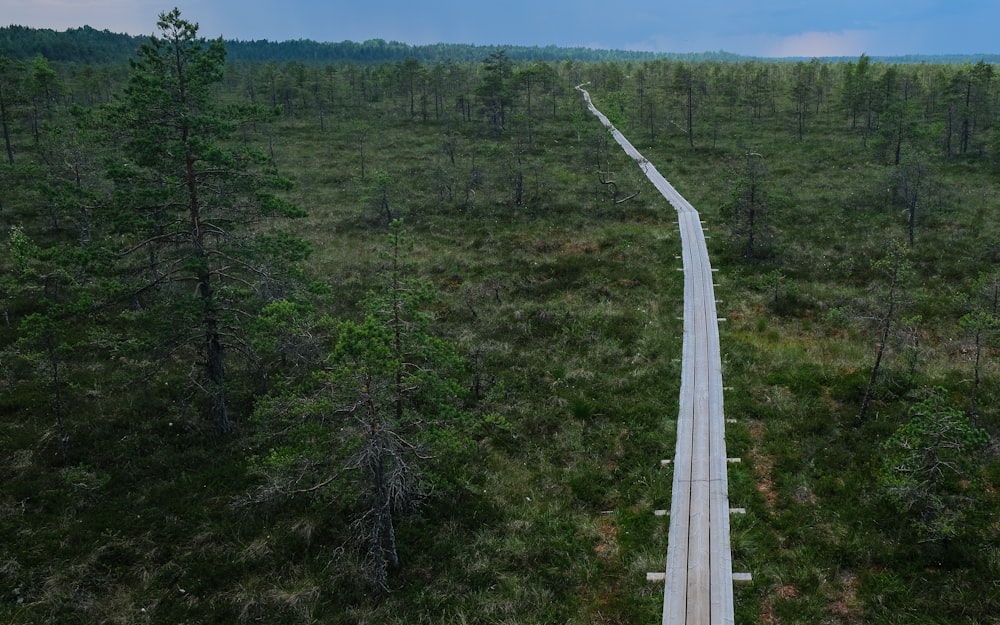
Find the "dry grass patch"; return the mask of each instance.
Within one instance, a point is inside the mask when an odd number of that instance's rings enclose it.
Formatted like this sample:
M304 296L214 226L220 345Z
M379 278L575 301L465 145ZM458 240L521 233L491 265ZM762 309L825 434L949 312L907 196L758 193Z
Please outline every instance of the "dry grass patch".
M858 595L858 577L850 572L844 572L838 581L840 587L837 598L829 605L829 611L839 619L837 622L847 625L858 625L864 622L863 612Z
M773 472L774 458L763 452L761 446L764 440L766 426L759 420L755 420L749 423L749 430L753 445L749 451L749 456L755 479L757 491L763 496L767 510L773 513L777 499L777 495L774 489Z
M596 538L594 546L594 552L600 558L606 560L611 560L618 556L619 552L619 546L617 540L619 529L613 515L611 514L601 514L596 521Z

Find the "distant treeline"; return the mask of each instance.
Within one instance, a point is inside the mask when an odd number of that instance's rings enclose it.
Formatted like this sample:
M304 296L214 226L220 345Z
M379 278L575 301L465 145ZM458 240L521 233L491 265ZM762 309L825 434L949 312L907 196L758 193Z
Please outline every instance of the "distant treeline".
M520 46L452 44L413 45L379 39L360 42L347 41L326 43L302 39L278 42L264 40L246 41L225 41L229 59L235 61L287 61L333 63L367 63L374 64L415 59L422 62L478 62L501 48L512 61L532 60L555 61L569 60L586 61L645 61L668 58L682 60L738 60L743 57L723 52L688 54L671 54L637 51L603 50L580 47L570 48L551 46ZM39 54L54 62L103 63L125 62L148 37L114 33L86 26L62 31L14 26L0 27L0 54L13 59L27 60Z
M571 48L552 46L485 46L462 44L411 45L399 42L376 39L361 42L345 41L333 43L300 39L280 42L262 40L225 42L229 60L235 61L256 61L378 64L413 59L423 62L478 62L502 48L512 61L531 60L556 61L568 60L587 61L646 61L666 58L689 60L739 60L739 56L722 52L677 55L639 51L601 50L581 47ZM113 33L107 30L98 30L88 26L61 31L14 26L0 27L0 54L16 60L28 60L40 54L50 61L83 64L125 62L148 37Z
M674 53L597 49L581 47L448 44L413 45L379 39L365 41L319 42L302 39L278 42L263 40L246 41L236 40L225 41L229 59L233 61L255 61L375 64L413 59L423 62L478 62L502 48L511 61L556 61L571 60L585 62L650 61L660 59L689 61L742 61L762 59L720 51L696 53ZM0 55L17 60L26 60L40 55L53 62L89 64L125 62L148 37L114 33L86 26L59 31L13 25L0 28ZM893 57L871 57L873 61L893 63L934 63L957 64L980 61L1000 64L1000 54L974 55L913 55ZM850 61L855 59L828 57L829 61ZM794 58L787 61L809 60Z

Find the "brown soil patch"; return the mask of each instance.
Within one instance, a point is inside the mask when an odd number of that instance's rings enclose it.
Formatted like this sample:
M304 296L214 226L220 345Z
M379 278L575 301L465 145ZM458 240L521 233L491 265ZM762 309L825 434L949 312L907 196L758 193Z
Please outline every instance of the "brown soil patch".
M595 552L600 558L608 559L612 557L617 553L618 549L617 537L618 533L618 528L611 515L602 515L597 522L598 538L594 547Z
M757 483L756 488L763 496L768 509L773 509L776 502L777 496L773 488L772 472L773 468L773 458L760 452L760 445L764 437L764 424L760 421L753 421L750 425L750 433L754 444L750 451L750 455Z
M760 622L764 625L777 625L778 621L774 613L774 610L771 598L768 597L763 600L761 608Z
M840 618L841 622L853 625L863 623L857 595L857 576L850 573L845 573L841 578L841 589L836 600L830 606L830 612Z
M576 255L593 254L599 252L599 247L597 243L593 241L574 241L570 242L564 242L559 251L564 254Z
M760 623L767 625L776 625L780 622L775 614L774 607L774 599L794 599L798 597L798 590L794 585L786 584L777 587L772 594L764 598L762 602L761 609Z

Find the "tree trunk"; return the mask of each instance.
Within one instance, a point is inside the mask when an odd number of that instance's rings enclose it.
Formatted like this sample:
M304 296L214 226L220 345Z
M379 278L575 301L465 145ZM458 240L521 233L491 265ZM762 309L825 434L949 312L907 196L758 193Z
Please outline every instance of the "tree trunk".
M866 419L871 400L874 394L877 379L888 342L896 304L895 299L896 282L898 275L898 268L894 268L888 295L888 308L882 320L881 334L875 362L872 368L857 417L857 421L862 424Z
M52 335L47 335L46 340L46 349L51 371L50 381L53 398L53 409L58 433L63 464L68 466L69 460L69 435L64 422L64 404L62 392L62 384L58 357Z
M524 177L522 171L518 171L511 177L514 184L514 204L519 207L524 205Z
M952 151L953 119L953 107L949 105L948 110L946 129L945 135L946 139L945 150L946 148L946 157L950 159L952 155Z
M977 329L975 336L974 378L971 393L971 397L970 420L973 427L978 427L978 394L980 383L980 369L982 346L982 331Z
M364 133L363 133L358 136L359 152L360 174L361 181L365 181L366 168L365 170L366 161L365 157L366 139Z
M387 190L383 188L381 197L379 203L381 210L385 217L387 225L392 223L393 217L387 194Z
M205 370L209 381L210 413L219 434L228 434L232 432L232 424L229 417L224 386L225 378L225 365L209 265L209 259L205 250L198 187L195 155L189 151L185 158L186 181L188 194L191 237L195 256L200 265L197 276L197 292L202 301L204 313L205 345ZM183 132L186 146L188 129L184 127Z
M686 122L689 145L689 149L693 151L695 148L693 137L693 97L694 79L692 78L688 85L687 94L687 111Z
M899 125L897 129L895 146L894 153L894 165L898 167L900 163L901 159L901 146L903 134L903 123L901 118Z
M2 87L0 87L0 125L2 125L2 129L6 151L8 162L10 165L14 165L14 154L11 141L7 114L5 100L4 100Z
M866 419L871 400L873 396L878 375L885 350L887 345L891 324L892 303L891 302L889 312L883 321L882 331L879 346L877 351L876 360L872 368L857 417L858 422L864 422Z
M40 136L41 114L36 99L32 104L32 115L31 120L33 140L37 147L40 142Z
M206 301L206 370L210 384L211 415L217 430L221 434L230 434L233 429L228 411L224 384L225 380L224 355L218 328L218 324L210 297Z
M647 102L647 120L649 125L650 141L651 143L655 143L656 138L655 129L655 115L654 104L652 100Z
M371 436L376 437L373 443L376 447L369 468L372 479L374 521L372 551L374 571L373 576L377 587L383 591L387 589L388 565L383 539L383 531L392 527L391 514L381 450L377 441L378 434L374 431Z
M392 494L387 465L393 461L387 425L381 421L378 406L369 393L365 401L365 427L367 431L367 448L364 452L368 472L371 479L371 505L368 529L362 529L362 540L368 541L372 579L377 589L383 593L388 591L388 577L390 568L396 568L399 563L392 512ZM371 379L367 386L371 387Z

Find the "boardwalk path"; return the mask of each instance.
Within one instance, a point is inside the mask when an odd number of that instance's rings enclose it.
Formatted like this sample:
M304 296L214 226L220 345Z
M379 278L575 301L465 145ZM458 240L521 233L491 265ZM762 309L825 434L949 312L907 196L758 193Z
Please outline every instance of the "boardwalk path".
M718 325L712 273L699 214L635 148L591 102L589 93L578 85L590 109L610 131L627 154L637 161L648 178L677 211L682 242L684 278L684 326L682 371L665 583L663 625L725 625L734 623L733 586L727 477L727 459L724 435L723 393Z

